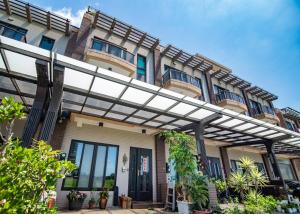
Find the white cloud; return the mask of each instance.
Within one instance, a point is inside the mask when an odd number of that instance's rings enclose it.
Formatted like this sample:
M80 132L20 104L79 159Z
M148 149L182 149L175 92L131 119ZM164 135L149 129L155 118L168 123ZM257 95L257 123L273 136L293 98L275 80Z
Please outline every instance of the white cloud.
M80 26L82 18L84 14L87 10L87 8L80 9L74 13L72 13L72 9L71 8L63 7L63 8L56 10L51 9L53 8L48 8L48 10L58 15L66 18L70 20L71 20L71 24L78 27Z

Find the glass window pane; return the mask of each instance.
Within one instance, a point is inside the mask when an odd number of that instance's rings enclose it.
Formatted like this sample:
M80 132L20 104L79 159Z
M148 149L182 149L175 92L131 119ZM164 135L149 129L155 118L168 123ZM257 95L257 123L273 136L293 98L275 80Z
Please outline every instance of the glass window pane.
M78 187L85 188L87 188L89 184L90 173L91 169L92 159L93 155L94 145L86 144L85 143L84 151L83 155L82 160L80 171L79 179L78 183Z
M39 46L44 49L48 50L52 50L53 46L54 46L55 40L47 37L43 36Z
M115 173L117 161L116 159L117 157L117 147L110 146L109 148L108 146L107 161L105 178L105 182L104 187L111 189L114 187L116 177Z
M106 44L104 42L97 40L93 40L92 49L99 50L100 51L104 51L106 48Z
M109 53L116 56L121 58L122 49L118 47L111 45L109 45L108 48L108 53Z
M68 158L68 160L75 164L78 168L80 166L80 162L82 154L83 145L84 144L80 143L75 142L77 143L72 143L71 146ZM64 187L67 188L75 188L78 178L78 169L75 169L71 174L66 176L64 183Z
M106 147L104 146L98 146L97 151L97 155L96 159L94 175L93 184L93 188L101 188L102 186L104 174L105 157L106 155Z

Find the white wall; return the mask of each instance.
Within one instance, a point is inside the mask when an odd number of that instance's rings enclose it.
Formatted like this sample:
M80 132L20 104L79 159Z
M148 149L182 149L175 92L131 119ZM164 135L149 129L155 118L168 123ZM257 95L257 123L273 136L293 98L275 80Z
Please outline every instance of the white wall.
M27 43L32 45L39 46L41 40L43 35L47 37L51 38L55 40L55 45L54 43L53 51L57 52L61 54L64 54L69 37L66 37L64 33L56 30L48 30L46 26L39 24L35 22L29 23L26 19L19 16L14 15L8 16L4 11L0 11L0 20L7 23L20 27L27 29L26 40L27 38Z
M153 196L153 200L156 201L156 182L155 145L154 136L136 133L114 129L89 125L84 125L81 127L77 127L75 122L69 122L66 129L64 139L63 138L62 150L68 154L70 148L70 144L72 139L111 144L119 145L119 153L117 171L117 175L116 184L119 188L119 195L124 194L128 195L128 184L129 176L128 171L123 173L121 170L123 166L122 159L123 155L126 154L128 158L128 161L125 166L128 170L129 166L129 157L130 147L136 147L143 148L152 149L152 164ZM68 202L66 198L68 191L61 191L62 180L58 181L57 190L58 193L57 200L58 205L60 208L67 207ZM112 197L110 197L109 205L112 206ZM86 203L89 201L86 199Z

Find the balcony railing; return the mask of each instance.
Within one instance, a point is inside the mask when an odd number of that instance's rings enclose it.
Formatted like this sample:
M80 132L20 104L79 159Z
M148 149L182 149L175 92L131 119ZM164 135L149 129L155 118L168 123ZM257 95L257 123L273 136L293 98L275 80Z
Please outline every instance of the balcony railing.
M167 68L164 75L163 74L162 80L163 78L163 83L165 83L170 80L178 80L183 82L188 83L196 87L201 89L201 85L200 80L193 77L181 71L171 68Z
M115 56L125 60L133 64L134 64L134 55L119 47L110 43L106 42L102 40L97 39L93 39L92 46L91 48L95 50L103 52L114 55Z
M19 31L11 27L4 25L1 23L0 24L0 35L13 39L20 41L22 41L26 43L27 42L26 39L26 33L24 32Z
M216 94L216 98L218 103L224 100L230 100L235 101L240 103L245 104L245 102L244 98L237 94L229 91L223 91Z
M262 106L259 108L252 108L251 110L254 115L257 115L265 113L268 114L275 116L276 116L276 115L273 109L267 106Z

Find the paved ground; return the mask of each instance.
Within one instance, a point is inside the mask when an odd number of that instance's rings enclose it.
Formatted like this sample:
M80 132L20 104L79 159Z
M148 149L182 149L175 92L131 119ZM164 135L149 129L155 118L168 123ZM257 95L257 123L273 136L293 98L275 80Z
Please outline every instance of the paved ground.
M110 209L103 210L97 209L91 209L93 210L87 209L83 209L79 211L59 211L58 214L169 214L174 214L174 212L166 212L161 209L150 210L144 209L124 209L116 208L112 208Z

